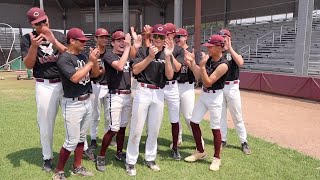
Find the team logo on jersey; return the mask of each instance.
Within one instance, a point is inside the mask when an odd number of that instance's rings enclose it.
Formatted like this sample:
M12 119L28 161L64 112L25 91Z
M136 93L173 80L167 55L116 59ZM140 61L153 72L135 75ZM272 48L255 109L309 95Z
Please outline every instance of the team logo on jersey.
M54 54L53 45L52 43L49 43L47 46L45 41L44 43L39 45L39 49L42 53L39 57L39 59L38 57L40 63L42 64L50 62L56 62L58 58L58 57L59 56Z
M79 82L79 84L82 84L84 86L88 83L90 82L90 76L88 72L87 75L82 78ZM80 70L81 69L85 66L86 63L82 60L77 60L77 67L75 67L76 71Z
M233 60L232 59L232 57L230 53L227 53L226 55L226 59L229 61Z
M153 62L164 63L165 63L165 60L161 59L154 59Z
M53 48L53 44L51 43L47 46L43 45L39 45L39 47L44 54L47 55L52 55L54 50L53 50L52 46Z
M187 73L188 69L188 66L186 65L182 65L181 69L181 73Z
M130 68L130 63L128 62L126 62L126 64L123 68L123 72L129 72Z

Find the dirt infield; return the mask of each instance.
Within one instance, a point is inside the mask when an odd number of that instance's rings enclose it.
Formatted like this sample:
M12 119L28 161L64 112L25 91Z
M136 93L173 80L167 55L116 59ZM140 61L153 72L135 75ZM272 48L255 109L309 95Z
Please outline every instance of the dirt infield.
M283 147L291 148L303 153L314 157L320 160L320 103L316 102L281 96L251 91L241 91L243 112L246 127L249 134L256 137L262 138L270 142L276 143ZM228 128L234 128L230 114L228 114ZM208 113L205 118L209 118Z

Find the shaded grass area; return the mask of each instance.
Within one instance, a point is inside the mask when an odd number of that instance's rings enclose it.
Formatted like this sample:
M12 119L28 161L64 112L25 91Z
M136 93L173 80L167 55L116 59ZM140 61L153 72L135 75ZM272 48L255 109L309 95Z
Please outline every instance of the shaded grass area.
M137 177L130 177L126 175L123 162L116 161L114 157L117 148L112 147L107 150L107 171L103 173L96 171L94 163L86 160L83 161L83 165L88 169L94 172L95 177L89 179L108 179L112 178L135 179L232 179L320 179L320 161L297 152L293 150L282 148L276 144L272 144L260 139L249 136L249 140L252 150L252 155L247 156L242 153L240 149L240 143L234 130L231 129L228 138L228 146L222 150L222 164L221 169L217 172L209 171L209 166L213 157L212 134L207 121L203 121L201 125L202 131L206 146L205 146L208 156L205 160L193 163L189 163L182 161L175 161L170 158L171 128L168 118L166 109L158 141L159 147L157 162L161 168L161 172L153 172L143 165L145 133L142 138L140 148L141 153L137 165ZM39 133L36 120L36 113L34 91L34 81L17 81L13 73L0 73L0 76L5 76L6 80L0 82L0 140L1 144L0 153L0 169L1 179L50 179L53 173L45 173L41 171L42 161ZM58 153L64 141L65 132L61 112L57 115L54 138L54 163L57 164ZM186 157L194 151L195 147L192 136L182 120L184 130L183 143L180 149L182 157ZM73 177L70 173L73 158L72 154L66 166L66 174L68 179L75 179L80 177ZM99 130L99 137L103 137L103 122L101 122ZM98 141L100 146L101 140Z

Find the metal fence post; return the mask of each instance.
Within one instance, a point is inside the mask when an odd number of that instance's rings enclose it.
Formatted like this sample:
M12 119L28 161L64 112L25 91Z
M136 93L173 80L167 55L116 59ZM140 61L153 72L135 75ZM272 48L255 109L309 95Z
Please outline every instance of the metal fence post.
M256 43L256 55L257 57L258 46L258 42L259 40L257 38Z
M274 31L273 33L272 46L273 48L274 44L274 38L275 40L274 35Z

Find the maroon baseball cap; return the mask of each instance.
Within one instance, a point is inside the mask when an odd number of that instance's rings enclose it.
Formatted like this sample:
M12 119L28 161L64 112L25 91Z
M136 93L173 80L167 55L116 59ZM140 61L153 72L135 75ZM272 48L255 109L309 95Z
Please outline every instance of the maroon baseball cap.
M81 29L77 28L72 28L68 31L67 35L67 39L73 39L82 40L86 41L90 39L86 37L85 37L84 33Z
M166 35L167 34L167 30L165 26L161 24L158 24L154 25L154 26L151 34Z
M175 30L176 35L188 36L188 32L184 29L183 28L179 28Z
M117 31L113 33L112 36L112 40L123 39L125 39L125 34L121 31Z
M211 46L219 46L223 47L224 45L224 40L223 36L219 35L211 35L209 39L208 38L208 42L203 44L202 46L210 47Z
M231 34L229 30L225 29L221 29L218 34L224 36L232 37L231 36Z
M167 30L167 34L171 33L175 33L176 28L174 24L170 23L167 23L163 26L165 26Z
M102 28L98 28L95 34L95 36L110 36L110 35L106 29Z
M41 9L37 7L32 7L27 13L27 15L29 22L33 25L44 20L48 18L44 11Z

